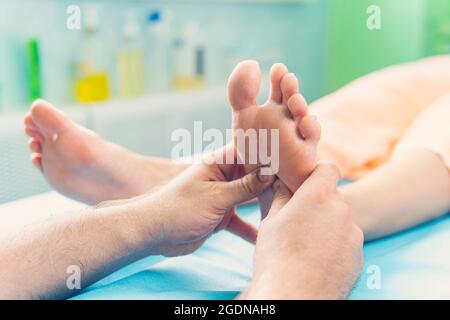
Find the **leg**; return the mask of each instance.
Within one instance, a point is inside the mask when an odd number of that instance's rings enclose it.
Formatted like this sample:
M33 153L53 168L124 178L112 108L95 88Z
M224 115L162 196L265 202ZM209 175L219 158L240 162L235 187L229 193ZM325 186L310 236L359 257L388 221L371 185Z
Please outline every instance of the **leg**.
M387 161L393 148L410 124L424 109L429 107L435 100L447 93L450 87L450 55L424 59L418 62L396 66L381 70L356 80L338 91L311 104L311 112L317 115L319 121L322 126L322 138L318 148L319 157L331 160L340 167L345 177L354 179L360 178L378 166Z
M357 182L344 186L340 190L346 199L353 213L355 222L364 232L366 241L382 237L408 228L430 220L446 213L450 210L450 176L447 168L439 157L432 152L421 149L416 149L402 155L390 161L369 174Z
M446 213L450 210L450 131L447 124L450 117L450 94L436 102L419 115L409 128L394 152L393 157L385 164L355 183L345 186L341 190L353 210L356 223L363 229L368 240L384 236L427 221Z
M183 170L186 166L175 164L167 160L141 156L114 144L106 142L92 132L74 123L64 114L42 100L38 100L33 105L30 112L25 117L25 130L27 135L31 137L29 147L33 151L32 162L42 173L51 186L61 193L71 198L91 204L95 204L102 201L127 198L146 192L153 187L169 180Z

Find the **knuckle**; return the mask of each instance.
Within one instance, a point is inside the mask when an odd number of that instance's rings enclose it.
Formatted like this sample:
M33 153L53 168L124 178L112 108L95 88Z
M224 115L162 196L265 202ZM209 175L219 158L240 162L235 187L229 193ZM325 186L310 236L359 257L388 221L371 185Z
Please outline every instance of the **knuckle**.
M339 207L340 205L339 211L340 209L340 214L342 221L346 224L351 224L353 223L353 219L352 214L347 204L343 202L339 202Z
M344 199L342 195L338 192L335 192L332 197L333 206L338 213L344 223L353 223L353 215L348 204Z
M244 177L241 181L241 187L244 192L248 194L254 194L258 191L257 190L258 183L255 183L254 178L255 180L255 176L252 174L253 175L248 175Z
M339 180L341 176L341 174L339 168L334 164L330 162L326 161L321 161L318 163L317 170L318 170L323 174L325 175L334 177L337 180Z
M223 198L223 187L219 184L214 183L210 185L208 185L208 189L204 190L205 194L209 194L215 199L219 199Z
M311 200L315 203L319 204L323 204L327 202L330 198L330 194L328 189L323 187L315 189L311 193Z

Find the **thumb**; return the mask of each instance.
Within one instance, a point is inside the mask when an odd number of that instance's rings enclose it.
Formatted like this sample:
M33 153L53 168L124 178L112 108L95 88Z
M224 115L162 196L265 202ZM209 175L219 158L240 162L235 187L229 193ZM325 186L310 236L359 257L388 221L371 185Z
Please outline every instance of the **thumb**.
M248 201L254 198L260 194L269 187L271 186L275 179L275 176L271 175L262 175L259 169L252 172L239 179L229 182L223 182L223 195L222 199L224 206L229 207L243 202Z
M315 169L304 183L300 187L295 194L296 196L304 193L308 193L313 192L318 190L322 190L326 192L330 192L336 189L337 184L341 178L341 175L338 167L330 162L323 161L319 161Z

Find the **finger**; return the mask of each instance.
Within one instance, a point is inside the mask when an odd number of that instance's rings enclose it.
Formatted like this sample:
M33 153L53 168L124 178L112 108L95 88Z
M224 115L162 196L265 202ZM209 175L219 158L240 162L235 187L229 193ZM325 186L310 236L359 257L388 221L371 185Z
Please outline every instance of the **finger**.
M277 180L273 185L272 187L273 195L274 193L273 198L272 205L268 214L268 216L272 216L278 213L289 201L292 196L292 194L288 188L281 180Z
M239 179L229 182L223 182L222 185L223 190L223 195L222 200L225 207L233 206L240 203L250 200L259 195L271 185L275 181L275 176L271 175L265 175L260 173L260 170L257 170L250 173Z
M269 188L263 192L258 198L258 201L261 213L261 220L262 220L267 217L268 214L272 205L272 203L274 195L272 188Z
M295 194L303 194L306 192L321 190L331 191L336 189L337 184L341 178L341 175L338 167L330 162L323 161L319 161L316 168L313 172L297 191Z
M364 242L364 235L362 231L359 227L355 226L353 228L353 242L355 246L356 250L355 258L358 263L359 269L361 270L363 266L364 260L363 248Z
M225 229L230 232L247 241L251 243L256 243L257 233L257 229L250 224L244 221L235 213L233 213L227 226Z
M237 172L239 167L237 164L237 152L235 148L233 143L229 143L223 147L206 154L202 158L202 162L206 167L208 171L212 168L218 168L222 173L227 180L231 180L242 177L244 174Z

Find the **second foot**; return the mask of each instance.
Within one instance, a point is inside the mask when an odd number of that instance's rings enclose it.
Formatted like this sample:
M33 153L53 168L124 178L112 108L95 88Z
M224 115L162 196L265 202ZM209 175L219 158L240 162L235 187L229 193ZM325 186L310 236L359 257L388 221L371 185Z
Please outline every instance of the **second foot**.
M91 131L76 124L64 114L43 100L38 100L32 104L31 110L25 117L25 132L30 137L29 147L32 151L32 162L41 172L47 181L55 190L68 197L90 204L96 204L103 201L128 198L147 192L153 187L168 180L182 170L180 166L164 160L146 158L133 153L111 143L106 142Z

